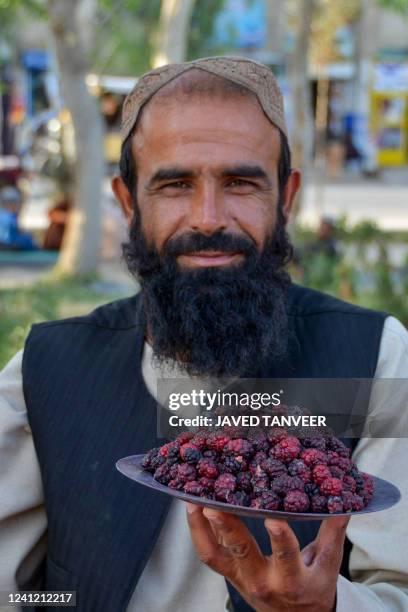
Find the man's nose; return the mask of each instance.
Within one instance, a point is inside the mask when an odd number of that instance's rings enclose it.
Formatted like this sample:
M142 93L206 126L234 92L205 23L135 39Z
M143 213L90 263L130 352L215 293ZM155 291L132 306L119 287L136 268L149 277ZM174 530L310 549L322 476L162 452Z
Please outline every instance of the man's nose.
M201 187L194 195L191 208L189 221L191 229L209 235L227 228L227 218L224 199L222 195L214 184L207 184Z

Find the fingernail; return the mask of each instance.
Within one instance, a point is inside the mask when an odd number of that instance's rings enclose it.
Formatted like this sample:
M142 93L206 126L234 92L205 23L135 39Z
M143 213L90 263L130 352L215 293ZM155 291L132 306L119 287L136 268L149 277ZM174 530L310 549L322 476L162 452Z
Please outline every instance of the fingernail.
M196 512L198 509L199 508L195 505L190 503L186 503L187 511L188 514L192 514Z
M203 513L204 515L208 520L217 524L222 524L223 522L222 517L216 512L210 509L205 509Z
M282 528L278 525L270 520L266 520L265 522L265 526L272 535L276 537L280 537L282 534Z

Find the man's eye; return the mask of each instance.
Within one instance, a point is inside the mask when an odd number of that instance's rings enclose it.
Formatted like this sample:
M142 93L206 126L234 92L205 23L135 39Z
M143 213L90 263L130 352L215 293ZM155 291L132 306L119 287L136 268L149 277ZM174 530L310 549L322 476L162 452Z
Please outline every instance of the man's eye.
M177 181L175 182L169 183L162 186L162 189L174 188L175 189L185 189L189 187L188 183L187 183L183 181Z
M238 187L254 187L253 183L252 183L249 181L242 179L233 179L228 182L228 186L233 188Z

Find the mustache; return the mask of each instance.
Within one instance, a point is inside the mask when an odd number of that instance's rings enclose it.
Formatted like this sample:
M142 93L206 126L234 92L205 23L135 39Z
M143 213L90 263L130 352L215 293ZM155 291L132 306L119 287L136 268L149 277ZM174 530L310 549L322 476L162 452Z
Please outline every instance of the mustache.
M175 257L196 252L215 251L230 253L233 252L238 252L248 257L250 257L258 253L258 249L255 243L251 238L246 236L219 231L208 236L198 232L188 232L171 239L167 242L162 250L163 257Z

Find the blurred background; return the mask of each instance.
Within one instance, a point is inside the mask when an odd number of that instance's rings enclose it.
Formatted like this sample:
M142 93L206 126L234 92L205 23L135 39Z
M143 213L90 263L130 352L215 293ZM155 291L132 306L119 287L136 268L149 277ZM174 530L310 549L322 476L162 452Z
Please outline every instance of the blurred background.
M0 368L22 345L32 323L87 312L98 304L131 294L136 290L121 261L121 243L126 237L126 224L110 190L110 178L117 168L120 152L120 110L123 99L143 72L169 62L221 54L244 55L269 65L278 77L284 93L294 164L304 170L304 184L289 228L296 248L291 274L299 282L361 305L387 311L408 324L408 0L166 0L0 0Z

